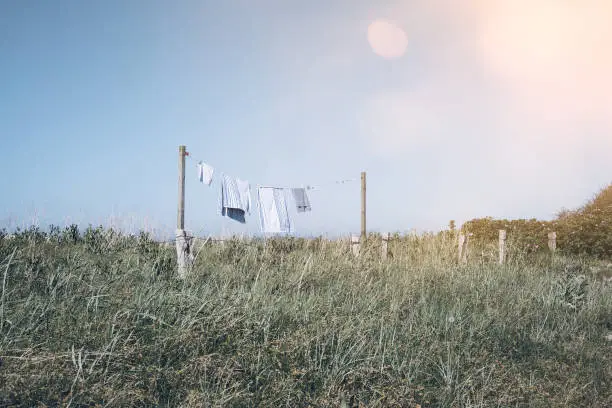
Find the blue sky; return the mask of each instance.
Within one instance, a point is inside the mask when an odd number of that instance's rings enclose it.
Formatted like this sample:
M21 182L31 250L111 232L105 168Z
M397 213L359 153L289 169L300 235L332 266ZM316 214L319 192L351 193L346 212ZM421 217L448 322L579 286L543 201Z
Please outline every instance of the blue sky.
M4 226L77 222L174 231L176 219L178 145L185 144L192 157L206 161L220 171L262 185L329 184L311 193L312 213L293 216L299 234L343 234L359 231L359 183L328 184L338 179L358 178L361 170L368 172L368 228L379 231L438 230L449 223L482 216L551 218L562 207L575 207L612 180L612 78L611 6L602 0L573 3L548 0L432 1L121 1L0 1L0 172L0 220ZM258 222L252 215L245 227L223 219L216 213L217 190L197 183L195 162L187 161L186 228L198 234L257 233ZM405 32L409 43L402 56L387 59L375 53L367 31L375 20L387 20Z

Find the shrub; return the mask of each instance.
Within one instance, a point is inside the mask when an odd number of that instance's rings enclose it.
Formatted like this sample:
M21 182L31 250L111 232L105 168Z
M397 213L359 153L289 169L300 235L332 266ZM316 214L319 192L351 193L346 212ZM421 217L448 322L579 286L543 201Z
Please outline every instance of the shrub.
M601 258L608 258L612 257L612 183L609 186L601 190L594 198L590 200L580 209L573 211L564 211L560 213L558 218L555 223L561 234L561 239L560 243L565 251L572 254L584 254L594 256Z
M463 225L462 233L473 233L471 240L477 246L498 241L498 234L500 229L506 229L508 236L508 240L514 248L520 249L527 253L547 251L548 233L553 231L557 232L557 248L566 254L579 255L588 255L603 258L612 258L612 184L598 192L596 196L579 209L571 211L567 210L560 211L556 219L551 221L543 221L534 219L498 220L488 217L470 220Z

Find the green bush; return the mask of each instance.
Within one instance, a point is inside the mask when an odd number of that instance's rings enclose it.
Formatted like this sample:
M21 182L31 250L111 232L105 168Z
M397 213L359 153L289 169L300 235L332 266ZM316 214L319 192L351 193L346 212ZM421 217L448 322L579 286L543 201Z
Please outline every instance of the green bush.
M507 239L515 249L519 249L527 253L541 252L547 249L548 233L555 230L553 223L534 219L502 220L496 220L490 217L471 220L465 223L462 228L463 233L472 233L471 241L477 244L485 244L491 242L497 242L499 237L499 230L506 230L507 234Z
M566 253L595 256L601 258L608 258L612 257L612 183L609 186L603 189L592 199L581 208L575 211L563 211L555 222L557 228L560 233L560 244Z
M579 209L573 211L563 210L553 221L543 221L534 219L498 220L488 217L471 220L463 224L462 233L472 233L471 239L474 245L484 245L497 242L499 230L503 229L507 231L508 241L514 248L529 253L547 251L548 233L553 231L557 233L557 249L567 254L576 255L587 255L602 258L612 258L612 184L598 192L596 196Z

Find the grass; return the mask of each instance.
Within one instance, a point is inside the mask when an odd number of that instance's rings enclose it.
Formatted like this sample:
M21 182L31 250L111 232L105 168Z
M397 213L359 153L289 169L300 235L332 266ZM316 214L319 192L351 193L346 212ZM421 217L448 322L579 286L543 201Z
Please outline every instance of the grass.
M27 230L10 239L0 233L0 406L177 406L402 407L574 406L612 407L612 352L605 336L612 331L612 286L591 278L587 272L589 260L512 255L504 267L491 262L485 250L472 254L467 266L455 263L456 243L452 235L412 237L391 244L393 257L382 263L374 238L358 260L353 258L345 242L286 240L263 242L232 240L221 246L208 243L199 249L194 269L185 281L176 279L174 249L155 244L147 236L123 237L108 231L93 230L47 234Z

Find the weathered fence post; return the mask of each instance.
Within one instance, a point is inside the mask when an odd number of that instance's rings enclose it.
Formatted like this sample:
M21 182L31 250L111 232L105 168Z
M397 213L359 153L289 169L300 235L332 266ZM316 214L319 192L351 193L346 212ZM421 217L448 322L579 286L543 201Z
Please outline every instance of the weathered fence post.
M553 253L553 255L556 250L556 232L549 232L548 235L548 246L550 250Z
M193 237L188 235L186 231L182 229L176 229L176 246L177 256L178 270L178 274L181 279L185 278L188 270L192 264L194 259L192 247Z
M387 260L389 254L388 245L390 238L390 233L387 232L382 234L382 246L381 251L382 251L381 255L383 260Z
M187 270L191 266L193 259L191 244L192 237L189 237L184 229L184 214L185 192L185 158L188 154L184 145L180 145L179 148L179 157L178 200L177 225L176 236L176 245L178 269L178 274L181 279L185 278Z
M459 234L458 255L458 261L461 263L467 263L467 254L468 236L463 234Z
M355 257L358 257L360 252L360 237L357 235L352 235L351 238L351 248L352 252Z
M499 263L500 265L504 263L506 256L506 241L507 235L506 230L499 230Z

